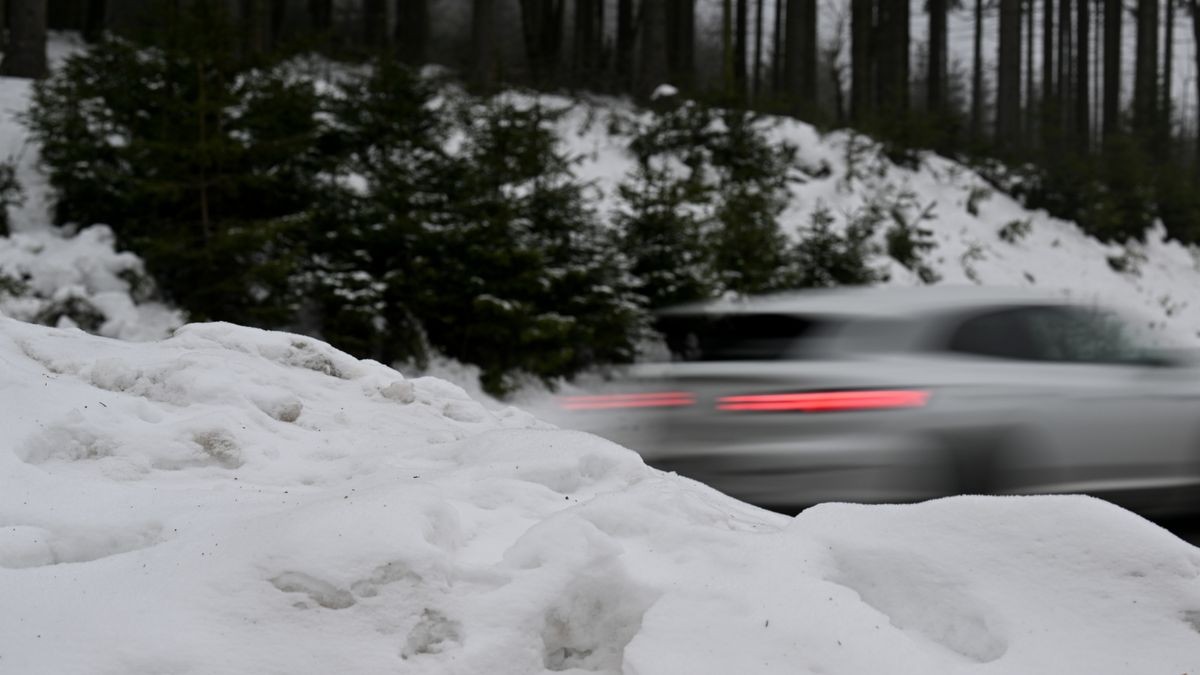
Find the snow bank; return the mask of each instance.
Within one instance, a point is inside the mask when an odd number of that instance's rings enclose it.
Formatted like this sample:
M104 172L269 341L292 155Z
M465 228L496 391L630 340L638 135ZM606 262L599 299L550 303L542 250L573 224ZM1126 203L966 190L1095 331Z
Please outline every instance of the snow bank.
M141 259L129 252L116 252L113 232L105 226L92 226L74 234L52 229L20 233L0 238L0 313L17 319L69 328L83 328L103 336L134 340L161 339L184 322L181 313L149 298L152 281L145 275Z
M633 452L586 434L554 430L517 409L488 410L454 386L433 378L409 379L375 362L358 361L310 338L219 324L188 325L160 343L127 343L0 318L0 610L0 672L25 673L639 673L727 673L1193 672L1200 667L1200 551L1130 513L1089 498L958 498L905 507L822 506L793 520L743 505L689 480L648 469Z

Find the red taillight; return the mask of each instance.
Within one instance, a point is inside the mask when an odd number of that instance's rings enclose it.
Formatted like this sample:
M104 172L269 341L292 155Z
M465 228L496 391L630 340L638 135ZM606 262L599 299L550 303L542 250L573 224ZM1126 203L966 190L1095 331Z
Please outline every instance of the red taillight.
M559 402L565 410L591 410L608 409L689 406L695 404L695 398L692 394L684 392L657 392L651 393L618 394L562 397Z
M853 390L849 391L833 391L733 396L720 398L717 405L718 410L735 411L764 411L833 412L916 408L926 406L931 393L923 390Z

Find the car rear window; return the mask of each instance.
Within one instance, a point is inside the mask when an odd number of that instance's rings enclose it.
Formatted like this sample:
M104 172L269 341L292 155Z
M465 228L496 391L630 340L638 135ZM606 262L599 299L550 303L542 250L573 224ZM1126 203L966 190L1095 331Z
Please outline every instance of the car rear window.
M804 357L804 341L826 330L832 322L818 317L769 314L737 313L720 315L672 315L660 317L655 326L664 337L673 359L679 361L724 361L792 359Z

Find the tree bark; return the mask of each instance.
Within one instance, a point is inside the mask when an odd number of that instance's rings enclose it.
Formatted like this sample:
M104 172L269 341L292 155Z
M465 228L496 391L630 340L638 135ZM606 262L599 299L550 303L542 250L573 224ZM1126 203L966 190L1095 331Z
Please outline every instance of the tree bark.
M333 0L308 0L308 13L310 25L315 32L320 33L327 33L332 29L333 23Z
M667 4L662 1L657 2L647 2L643 7L641 34L641 59L639 66L637 94L648 99L658 86L667 82L669 74L667 49L668 19Z
M1042 33L1042 58L1041 105L1043 113L1043 135L1045 135L1045 127L1049 118L1048 110L1051 106L1054 93L1055 70L1054 65L1055 58L1054 47L1054 0L1043 0Z
M694 77L695 13L695 0L669 0L667 19L667 54L670 83L686 91L692 87ZM602 8L603 2L596 2ZM602 20L598 25L603 26Z
M1189 0L1189 4L1191 11L1193 39L1193 44L1198 47L1193 50L1195 62L1196 73L1200 73L1200 0ZM1197 138L1196 149L1196 164L1194 169L1200 169L1200 138ZM1196 86L1196 108L1197 114L1200 114L1200 81Z
M1123 14L1122 0L1104 0L1104 36L1103 59L1104 64L1103 87L1103 133L1107 139L1121 132L1121 103L1120 99L1121 81L1122 30Z
M928 0L929 33L926 92L927 96L926 106L930 113L939 114L944 111L945 101L946 58L947 42L947 0Z
M107 26L107 0L87 0L83 19L82 36L86 42L94 43L100 40Z
M1075 93L1074 134L1076 150L1085 154L1089 151L1090 129L1090 102L1089 89L1091 82L1089 74L1089 61L1091 57L1089 28L1091 24L1089 13L1090 0L1080 0L1077 4L1076 30L1077 34L1076 44Z
M1171 147L1170 142L1172 122L1172 104L1173 54L1173 28L1175 12L1174 0L1166 0L1165 9L1163 59L1162 95L1160 133L1159 145L1165 155L1169 155Z
M1159 118L1157 111L1158 105L1158 0L1138 0L1136 18L1136 38L1134 95L1133 108L1133 124L1135 131L1147 137L1152 137Z
M972 84L971 97L971 127L972 137L978 140L983 138L983 84L982 61L983 11L983 0L975 0L974 15Z
M46 34L47 4L45 0L8 0L8 17L9 38L0 69L5 76L40 79L47 75Z
M397 47L397 54L400 60L410 65L417 66L425 63L427 59L429 20L429 9L428 0L396 0L396 23L394 36Z
M363 32L364 44L370 50L380 50L385 46L387 39L387 32L386 28L387 20L386 4L385 0L363 0L362 9Z
M760 100L763 94L762 77L762 57L763 35L763 14L764 0L756 0L755 7L754 61L753 66L753 95L756 100Z
M740 101L745 100L747 92L747 66L746 62L747 50L748 0L736 0L736 10L734 36L733 70L735 93L736 98Z
M499 59L495 41L497 28L495 0L472 0L471 44L473 52L471 56L471 79L476 86L486 90L493 89L497 84L499 68Z
M617 24L615 66L618 89L627 90L631 83L633 58L636 31L633 8L633 0L618 0L617 7Z
M874 48L873 44L875 0L851 0L851 56L851 117L857 122L862 123L874 114L875 72L873 54Z
M996 105L996 141L999 146L1011 148L1020 143L1021 63L1021 37L1022 27L1021 18L1022 0L1001 0L998 55L998 71Z
M525 51L532 81L536 84L547 84L555 81L560 60L562 41L563 0L521 0L520 5ZM663 5L661 0L650 5Z

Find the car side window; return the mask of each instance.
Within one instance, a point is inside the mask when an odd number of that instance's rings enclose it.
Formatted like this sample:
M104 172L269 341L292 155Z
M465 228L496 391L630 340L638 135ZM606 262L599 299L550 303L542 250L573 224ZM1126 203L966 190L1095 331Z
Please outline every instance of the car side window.
M979 356L1041 362L1107 364L1137 364L1146 362L1147 352L1132 335L1126 324L1117 316L1103 311L1077 307L1038 306L1000 310L970 317L962 321L952 333L948 345L949 351Z
M1005 309L967 317L953 330L948 341L947 349L952 352L986 357L1033 361L1042 360L1042 356L1032 335L1022 309Z

